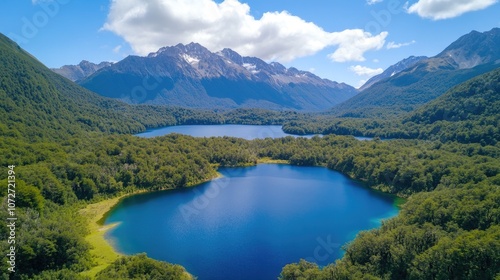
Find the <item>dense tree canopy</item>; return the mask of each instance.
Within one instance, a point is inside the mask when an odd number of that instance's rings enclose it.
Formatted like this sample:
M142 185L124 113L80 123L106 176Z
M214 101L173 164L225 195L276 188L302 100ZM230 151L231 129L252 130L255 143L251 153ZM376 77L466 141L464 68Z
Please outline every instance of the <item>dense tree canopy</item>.
M347 118L334 120L329 116L255 110L239 110L228 112L211 112L165 107L141 106L135 107L100 97L54 74L5 37L0 36L0 147L2 206L0 218L6 221L8 211L6 166L14 165L18 196L16 200L16 235L17 273L7 275L7 256L3 254L0 274L6 279L86 279L79 273L95 266L86 238L88 222L77 211L89 203L140 190L150 191L191 186L214 177L219 166L252 166L264 158L285 161L298 166L322 166L339 171L376 189L409 198L398 217L384 222L381 228L361 233L345 249L345 256L334 264L321 268L314 264L301 261L283 268L280 279L485 279L500 278L500 191L499 76L499 69L456 87L441 98L397 121ZM329 135L310 139L289 137L248 141L236 138L195 138L175 134L146 140L129 134L152 127L181 124L234 123L278 124L285 122L285 130L299 133L350 134L391 138L415 138L420 140L358 141L350 136ZM180 267L155 261L141 255L121 258L97 275L98 279L122 278L139 279L183 279L190 276ZM0 235L6 237L10 234L8 227L0 227ZM8 242L1 242L0 248L4 253L9 251Z
M128 257L123 257L119 259L97 275L96 280L103 280L126 279L135 280L189 280L191 278L181 266L168 264L168 263L157 261L147 258L145 254L139 254L139 255Z
M500 139L500 68L472 79L451 89L445 94L429 103L422 106L416 110L399 117L389 118L337 118L326 115L306 119L298 118L285 123L283 128L287 133L304 134L331 134L365 136L387 138L438 140L444 143L450 141L456 141L462 143L496 144Z
M25 271L28 276L47 270L70 269L74 271L88 267L87 250L82 240L84 229L75 232L77 217L60 217L56 215L69 215L73 206L82 200L93 201L140 189L153 190L177 188L196 184L215 176L218 166L238 166L255 164L259 158L285 160L295 165L316 165L335 169L378 189L410 198L397 218L387 222L380 229L361 234L347 249L346 254L340 265L332 267L336 273L357 271L380 277L390 276L394 279L410 278L423 271L418 268L435 261L437 250L461 250L464 240L478 238L476 247L486 243L492 250L479 257L493 262L498 261L494 228L499 224L500 147L468 144L400 140L384 141L359 141L349 136L328 136L309 139L291 137L248 141L236 138L195 138L176 134L150 139L128 136L97 136L84 139L74 138L58 144L45 145L25 144L32 152L26 153L5 150L6 157L1 164L16 164L19 179L34 190L33 197L44 197L40 199L30 199L21 209L29 215L40 215L35 219L22 218L22 228L33 229L30 221L41 223L35 232L31 232L21 255L30 252L34 264L28 267L41 269L36 271ZM67 223L57 223L61 243L39 247L43 240L53 242L56 235L42 228L63 218ZM479 259L473 258L462 261L471 263L471 267L462 268L472 275L478 275L473 267ZM61 254L66 242L75 250L73 255ZM403 254L404 259L397 265L391 254ZM311 273L323 273L323 270L308 268ZM47 258L52 254L59 256L58 260ZM432 238L419 241L430 233ZM414 247L415 242L421 245L418 250ZM493 268L488 275L498 272ZM402 235L410 239L400 240ZM42 212L33 210L42 207Z

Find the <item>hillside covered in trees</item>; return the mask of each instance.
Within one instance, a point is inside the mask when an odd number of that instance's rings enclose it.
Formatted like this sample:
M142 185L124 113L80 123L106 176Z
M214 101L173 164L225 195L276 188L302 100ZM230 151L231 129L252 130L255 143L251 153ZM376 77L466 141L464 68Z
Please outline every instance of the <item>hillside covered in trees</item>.
M389 138L438 140L442 142L455 141L462 143L478 143L495 145L500 137L500 67L494 70L474 78L451 89L445 94L414 111L397 118L389 119L343 118L335 118L328 116L317 116L308 120L304 119L296 119L284 124L283 128L287 133L306 134L316 133L323 134L352 135Z
M436 133L419 133L414 140L358 141L350 136L329 135L310 139L290 137L249 141L235 138L195 138L176 134L146 140L129 134L149 127L181 123L223 123L231 119L244 123L257 120L261 123L297 122L316 117L286 112L243 110L223 114L166 107L131 106L97 96L54 74L3 36L0 40L0 95L4 101L0 106L0 144L2 171L0 175L2 194L7 195L7 166L14 166L18 195L16 215L16 273L8 275L6 254L2 258L2 277L14 279L87 279L82 273L96 267L87 241L88 221L78 211L90 203L140 190L146 191L181 188L194 185L214 177L218 167L253 165L263 158L279 160L302 166L322 166L339 171L376 189L409 198L398 217L385 221L381 228L362 233L346 247L345 256L336 263L323 268L304 261L284 266L280 279L491 279L500 277L500 190L500 139L494 124L498 119L498 70L477 78L455 88L440 99L406 117L399 125L377 128L377 121L352 120L352 128L364 133L370 130L395 128L412 136L412 124L422 129L439 124L442 128ZM184 279L189 276L183 268L138 255L123 257L96 274L96 279L155 279ZM464 141L447 133L459 133L460 129L446 129L454 123L477 133L486 141L471 139ZM4 196L0 217L5 221L7 217L7 198ZM5 240L9 233L7 227L0 227L0 234ZM7 253L9 244L1 242L0 250Z

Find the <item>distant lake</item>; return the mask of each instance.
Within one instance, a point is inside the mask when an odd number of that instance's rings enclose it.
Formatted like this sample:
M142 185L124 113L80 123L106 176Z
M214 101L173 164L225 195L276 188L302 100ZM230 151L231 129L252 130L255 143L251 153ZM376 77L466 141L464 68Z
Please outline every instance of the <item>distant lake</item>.
M107 216L106 224L121 222L118 226L109 231L106 237L117 250L125 254L147 253L149 257L182 265L200 280L259 279L276 279L284 265L304 259L323 265L333 262L342 256L341 246L353 239L358 232L380 226L381 219L392 217L398 213L394 197L376 192L367 188L337 172L322 167L299 167L287 165L264 164L253 167L235 168L225 168L218 170L225 176L192 188L135 195L125 199Z
M297 135L285 133L282 129L280 125L181 125L179 126L171 126L148 130L142 133L136 134L136 136L148 138L166 135L172 133L176 133L193 136L194 137L221 137L225 136L243 138L248 140L270 138L280 138L288 136L299 137L305 137L310 138L315 135ZM363 137L354 137L359 140L370 140L373 138Z
M193 136L194 137L221 137L225 136L243 138L248 140L270 138L279 138L289 136L297 137L297 135L287 134L282 130L280 125L181 125L179 126L171 126L149 130L145 132L137 134L135 135L138 136L148 138L166 135L172 133L176 133ZM309 135L305 137L313 137Z

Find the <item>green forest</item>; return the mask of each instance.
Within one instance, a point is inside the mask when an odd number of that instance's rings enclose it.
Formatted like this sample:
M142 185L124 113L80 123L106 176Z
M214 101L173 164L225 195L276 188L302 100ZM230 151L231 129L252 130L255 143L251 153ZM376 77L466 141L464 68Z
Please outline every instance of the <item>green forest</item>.
M320 115L247 109L224 112L199 111L172 107L132 106L98 96L53 73L5 37L0 37L0 111L1 191L4 196L0 218L6 222L9 213L7 195L9 169L14 172L16 187L16 273L8 274L8 256L3 255L1 275L2 279L89 279L82 273L97 266L85 237L89 231L87 219L78 212L92 203L134 192L181 188L195 185L215 177L219 167L254 165L264 159L280 160L297 166L321 166L339 171L375 189L407 198L398 216L384 222L380 228L360 233L351 243L345 245L345 256L333 264L323 267L301 260L284 267L278 279L500 279L500 111L500 70L496 70L473 79L452 89L436 100L402 117L373 119L335 118L326 114ZM263 124L284 124L285 131L299 133L324 133L324 137L247 140L227 137L213 138L195 138L176 134L148 139L136 137L131 134L155 127L181 124L216 124L220 123ZM191 279L190 275L181 266L153 260L144 255L122 257L96 274L95 279ZM345 134L372 136L401 139L361 141ZM0 234L7 241L9 227L0 227ZM8 252L10 244L1 242L1 252Z
M496 69L453 88L441 96L411 112L397 117L383 115L378 118L338 118L328 115L317 116L309 119L299 118L286 122L283 127L285 132L298 134L331 134L365 136L385 138L435 140L444 143L449 141L463 143L479 143L483 145L495 145L500 137L500 101L498 95L500 91L500 69Z

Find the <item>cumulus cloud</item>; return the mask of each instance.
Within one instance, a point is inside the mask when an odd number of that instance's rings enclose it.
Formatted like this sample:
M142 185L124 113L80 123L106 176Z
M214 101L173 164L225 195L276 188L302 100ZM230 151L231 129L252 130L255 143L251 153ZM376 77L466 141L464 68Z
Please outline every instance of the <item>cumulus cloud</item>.
M328 56L335 62L358 61L365 61L364 55L365 51L381 49L384 45L388 32L382 32L374 37L369 33L359 29L353 30L346 30L336 33L331 33L334 39L333 41L338 47L335 52Z
M468 12L479 10L486 8L498 2L498 0L421 0L411 5L408 9L408 13L415 13L422 17L426 18L430 18L434 20L438 20L451 18L456 17Z
M413 41L402 43L396 43L392 41L387 43L386 49L395 49L411 45L417 42L415 40L411 40Z
M370 5L371 5L382 2L384 0L367 0L367 4Z
M371 77L380 74L384 71L382 68L377 68L375 69L359 65L355 65L357 66L351 66L349 69L353 72L357 74L359 76L366 76Z
M152 0L148 1L134 0L113 0L107 20L102 29L110 31L124 38L131 46L136 53L143 55L153 52L162 47L182 43L198 42L214 52L227 47L244 55L255 56L268 60L290 61L296 58L314 54L328 47L337 48L330 56L332 60L340 62L349 61L363 61L365 51L381 49L385 43L387 32L373 35L360 29L350 29L338 32L327 32L315 24L304 20L285 11L277 12L267 12L258 20L250 14L250 6L237 0L226 0L218 4L212 0Z

